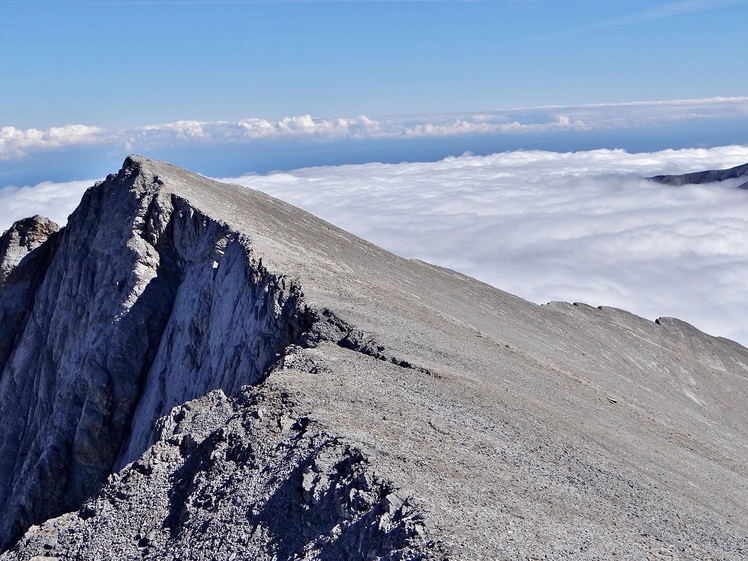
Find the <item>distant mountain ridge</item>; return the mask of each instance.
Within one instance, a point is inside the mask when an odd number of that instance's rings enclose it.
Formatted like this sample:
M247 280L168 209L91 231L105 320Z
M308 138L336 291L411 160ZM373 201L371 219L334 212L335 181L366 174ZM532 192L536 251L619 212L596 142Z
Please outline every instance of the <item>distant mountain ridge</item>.
M680 186L690 184L698 184L718 182L748 176L748 163L727 169L711 170L675 175L659 175L647 178L650 180L669 185ZM738 189L748 189L748 181L739 185Z
M0 561L46 559L257 560L632 559L745 559L748 539L748 349L669 317L652 322L619 309L555 302L541 307L450 270L394 255L290 205L256 191L219 183L169 164L132 155L119 172L90 188L62 230L38 217L15 225L0 238L0 316L5 343L0 363Z

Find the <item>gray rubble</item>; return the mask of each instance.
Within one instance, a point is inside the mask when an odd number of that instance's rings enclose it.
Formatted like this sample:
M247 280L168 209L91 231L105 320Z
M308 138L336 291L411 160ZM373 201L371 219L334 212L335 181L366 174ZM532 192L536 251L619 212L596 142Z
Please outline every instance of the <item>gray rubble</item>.
M66 228L48 244L27 318L15 328L7 357L0 364L0 541L7 550L0 559L656 559L746 559L748 553L748 351L737 343L707 335L676 319L647 320L616 309L561 303L538 306L452 271L395 256L291 206L254 191L215 182L164 163L131 156L120 172L88 191ZM0 293L3 308L8 305L7 286Z
M169 560L196 559L436 559L441 552L439 543L425 539L424 521L412 499L400 496L391 483L380 479L362 453L325 432L298 409L292 397L268 383L261 388L247 388L228 399L220 389L177 408L157 423L157 442L135 462L110 477L103 489L77 512L64 515L28 531L17 549L7 557L27 560L60 556L68 559Z

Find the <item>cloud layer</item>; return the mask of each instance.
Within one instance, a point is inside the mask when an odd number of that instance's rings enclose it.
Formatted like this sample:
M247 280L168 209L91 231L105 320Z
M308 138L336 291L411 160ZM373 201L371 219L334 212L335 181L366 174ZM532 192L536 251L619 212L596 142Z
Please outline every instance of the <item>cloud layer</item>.
M92 145L131 152L144 152L161 148L230 144L250 144L255 142L299 139L319 141L378 139L404 139L464 136L494 136L565 132L587 132L669 126L677 123L712 120L735 121L748 121L748 97L719 97L704 99L567 106L533 107L465 114L420 115L373 118L362 115L352 118L314 118L309 115L286 117L276 121L259 118L250 118L233 121L209 121L185 120L169 123L142 126L124 130L107 130L99 127L75 124L45 129L20 129L10 126L0 127L0 161L22 158L34 153L85 145Z
M52 150L90 144L101 144L113 141L115 137L100 127L73 124L41 130L33 128L23 130L10 126L0 126L0 161L23 157L33 152Z
M669 315L689 321L704 331L748 342L748 193L731 184L673 187L648 182L642 177L733 166L748 162L748 147L734 146L709 149L669 150L660 152L633 154L615 149L570 153L519 151L480 157L468 155L430 163L372 164L309 168L286 172L227 179L284 199L403 256L417 258L453 268L540 304L552 300L578 301L627 309L650 319ZM5 230L13 219L40 212L63 222L91 181L0 190L0 204L5 210L0 228Z
M4 209L0 219L0 231L5 232L15 220L38 214L48 217L59 225L66 225L69 214L77 207L85 190L93 184L95 180L83 180L60 183L43 182L34 186L14 187L7 187L0 190L0 208Z

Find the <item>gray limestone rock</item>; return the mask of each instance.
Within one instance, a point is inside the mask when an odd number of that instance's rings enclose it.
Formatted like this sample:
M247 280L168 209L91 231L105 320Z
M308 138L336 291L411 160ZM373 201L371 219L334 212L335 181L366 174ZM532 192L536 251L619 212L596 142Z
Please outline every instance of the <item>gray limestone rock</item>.
M0 381L0 539L7 550L0 559L64 558L285 559L745 559L748 552L748 349L669 317L652 322L621 310L562 303L538 306L449 270L399 258L291 206L251 190L217 183L167 164L131 156L119 173L91 189L49 252L25 322L14 330Z
M228 399L220 389L176 408L156 424L156 442L137 460L110 477L97 496L85 502L79 510L31 528L6 558L30 560L44 555L80 559L143 559L174 560L293 559L406 560L439 559L444 555L440 543L426 539L424 518L411 497L398 498L392 483L377 476L364 455L311 421L288 394L270 384L258 389L247 387Z
M56 248L59 226L47 218L36 215L16 222L0 238L0 365L4 364L14 343L14 338L22 332L37 290L45 275L50 259Z
M0 506L5 515L0 522L0 543L6 546L27 526L76 508L100 485L111 470L143 452L151 442L154 422L176 405L218 388L234 393L244 384L257 383L285 346L302 330L303 313L297 314L298 287L270 273L252 256L246 237L198 211L174 193L160 187L159 179L131 158L119 174L90 189L64 229L22 332L17 334L0 379L0 413L3 419L0 442Z
M0 290L1 292L14 269L18 275L24 267L20 265L22 260L40 246L45 243L50 236L59 230L59 225L44 217L35 214L35 216L17 221L0 237Z

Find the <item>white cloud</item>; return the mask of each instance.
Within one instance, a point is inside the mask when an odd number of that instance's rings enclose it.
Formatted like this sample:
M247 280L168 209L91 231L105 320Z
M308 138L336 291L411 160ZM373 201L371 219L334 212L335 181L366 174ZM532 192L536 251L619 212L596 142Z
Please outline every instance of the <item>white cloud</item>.
M642 177L663 173L679 173L734 166L748 162L748 146L730 146L710 149L669 150L652 153L631 154L621 150L601 150L572 153L521 151L482 157L467 155L430 163L372 164L310 168L261 176L251 175L232 180L282 198L403 256L418 258L462 271L498 287L539 303L561 300L620 307L651 319L661 316L679 317L710 333L748 342L748 193L732 184L674 187L647 182ZM13 220L40 212L63 224L91 181L0 189L0 229L5 230Z
M73 124L60 127L53 127L43 130L33 128L24 130L18 129L12 126L6 126L0 127L0 161L23 157L30 152L50 150L77 145L93 144L106 141L109 136L103 128L78 124Z
M515 121L507 122L503 120L503 115L491 116L484 114L473 116L466 116L444 124L425 123L407 127L402 134L407 137L436 137L466 135L488 135L492 134L545 132L574 129L579 130L587 130L591 127L579 119L572 120L569 116L562 114L557 115L547 122L525 124Z
M7 230L15 220L38 214L48 217L60 225L64 225L67 221L68 216L79 203L83 194L87 188L94 184L94 180L83 180L60 183L43 182L34 186L16 187L7 187L0 190L0 207L3 211L0 221L0 232Z
M275 121L254 117L232 121L209 121L187 120L142 126L125 130L107 130L94 126L74 124L42 130L32 129L21 130L11 126L0 127L0 160L20 159L32 153L85 145L96 145L134 152L147 152L152 149L190 146L251 143L278 139L316 141L382 139L405 139L475 135L515 135L561 131L610 131L628 128L668 126L673 123L713 119L738 123L748 121L748 97L716 97L703 99L560 106L531 107L475 113L399 116L373 119L362 114L356 117L315 118L310 115L292 116Z
M218 121L214 122L186 121L141 127L127 134L126 146L130 149L146 149L165 146L206 143L241 143L271 139L303 139L332 140L342 138L350 138L354 139L377 136L381 123L362 115L355 118L314 119L310 114L291 117L285 117L275 122L259 118L249 118L236 121Z

